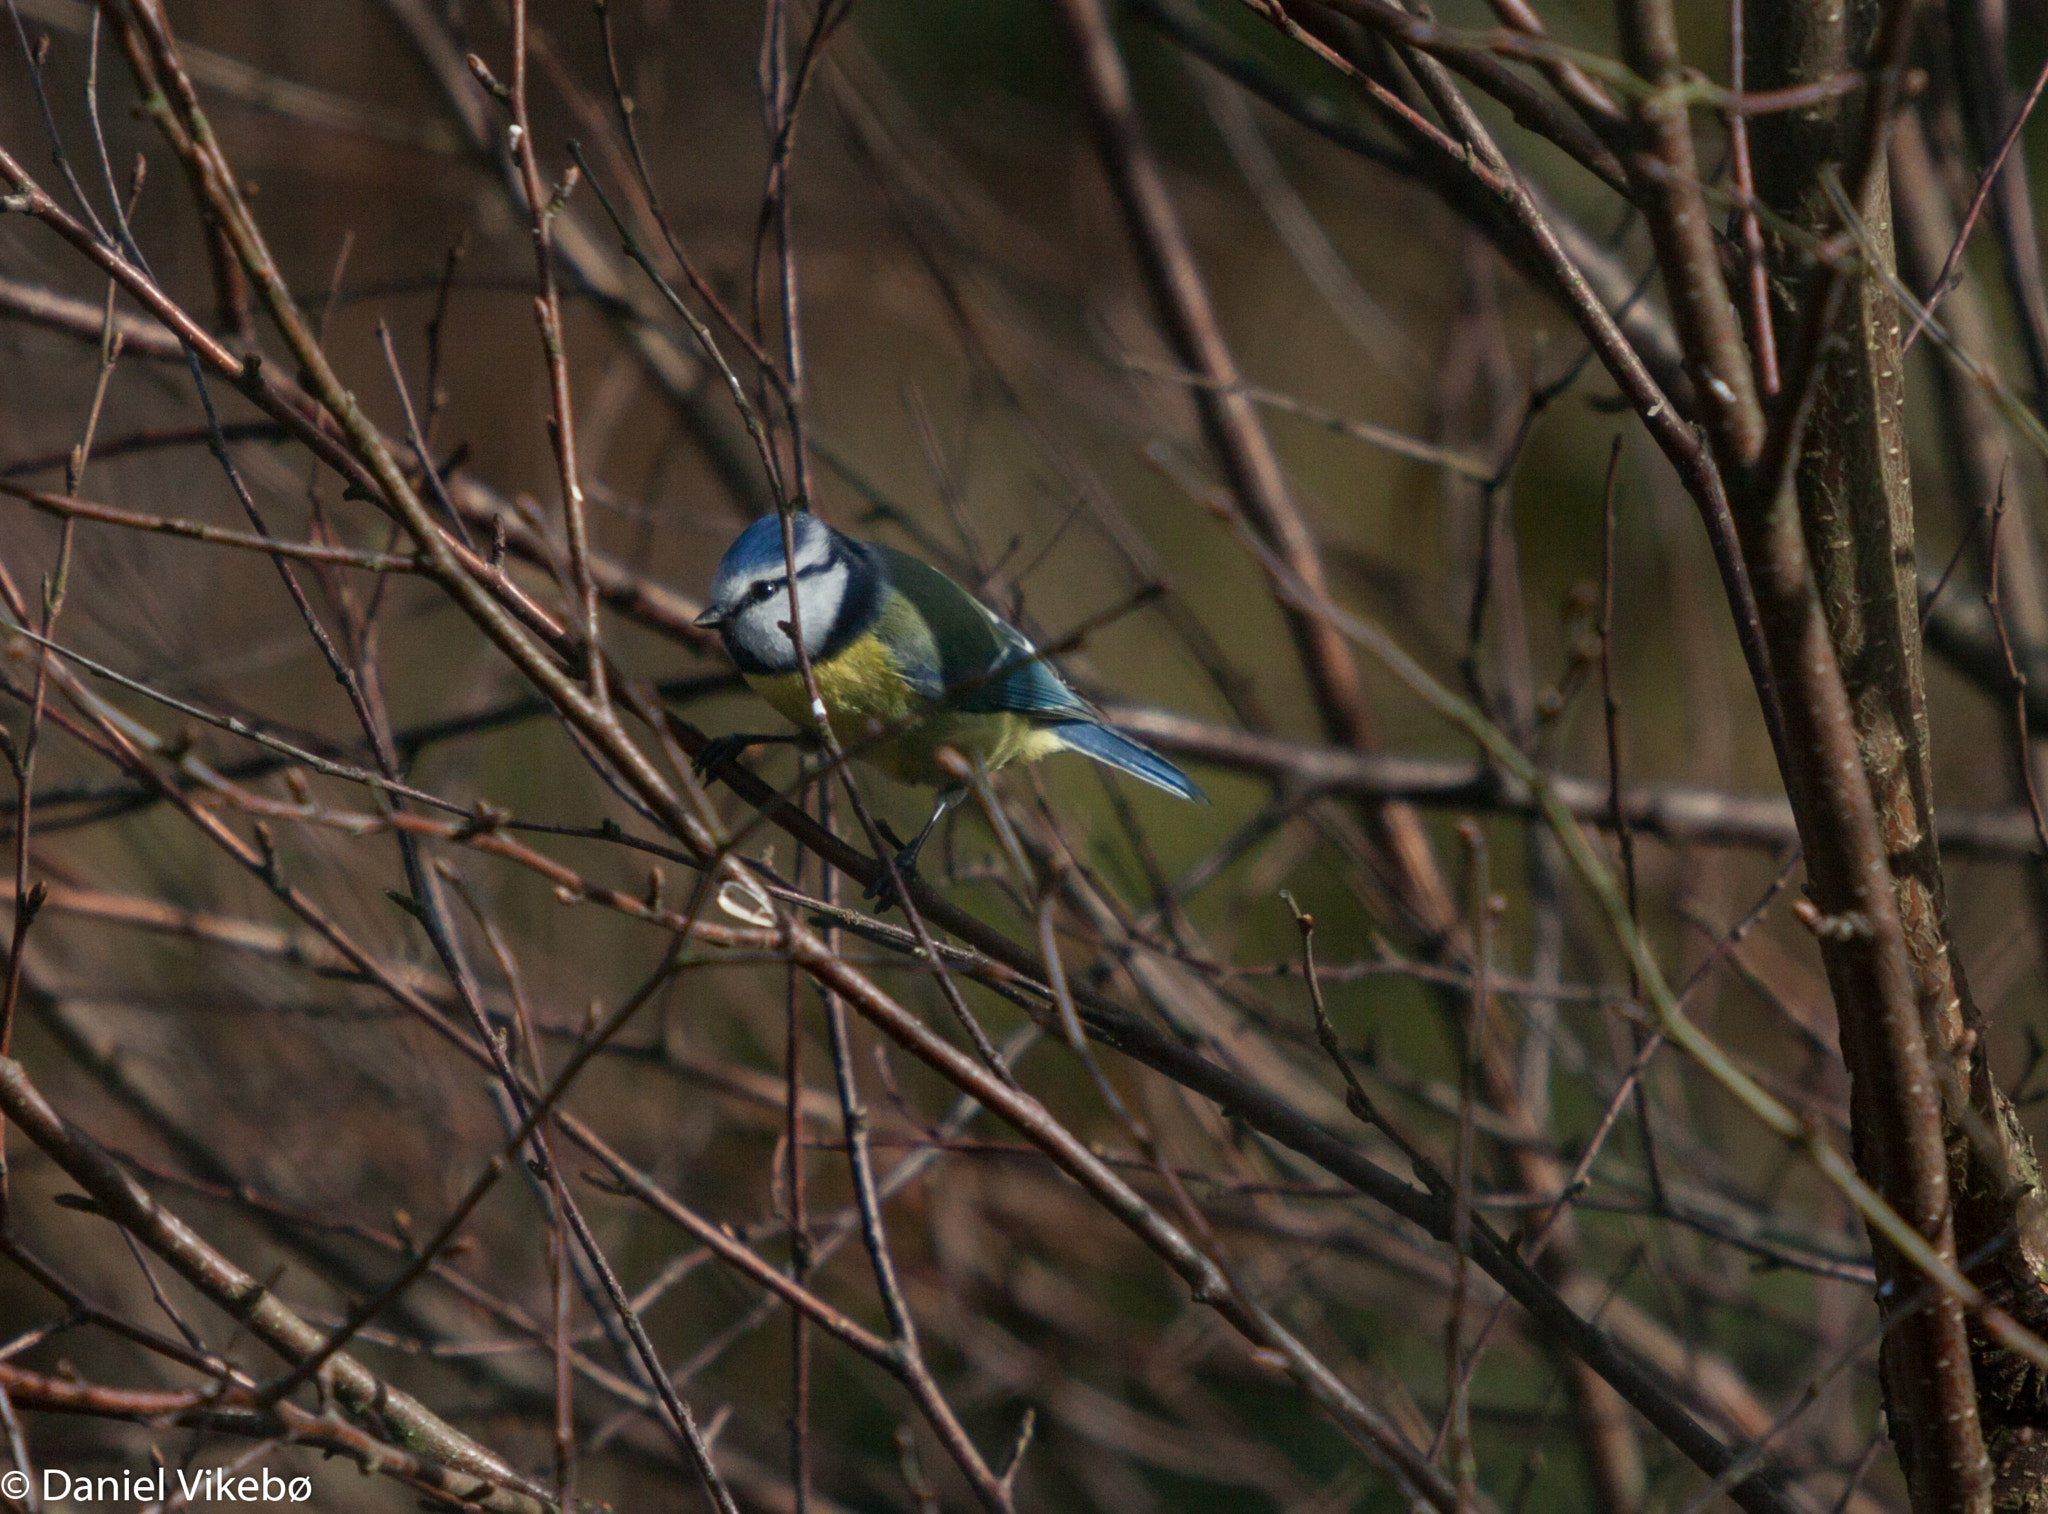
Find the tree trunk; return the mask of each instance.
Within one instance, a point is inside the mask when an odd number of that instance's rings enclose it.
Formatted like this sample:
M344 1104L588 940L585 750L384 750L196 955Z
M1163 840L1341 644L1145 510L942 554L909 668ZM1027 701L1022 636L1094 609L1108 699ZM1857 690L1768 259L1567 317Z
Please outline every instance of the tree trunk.
M1931 762L1922 682L1911 483L1905 454L1899 308L1886 281L1894 265L1889 183L1880 163L1868 176L1853 240L1874 267L1850 282L1814 380L1811 412L1796 461L1795 486L1803 542L1851 708L1858 750L1889 860L1893 896L1913 974L1929 1074L1938 1093L1953 1246L1975 1282L2037 1332L2048 1320L2036 1198L2038 1167L2010 1106L1992 1082L1979 1015L1951 943L1932 813ZM2037 1445L2036 1426L2048 1426L2048 1379L1988 1339L1973 1316L1966 1323L1972 1383L1957 1382L1950 1333L1888 1329L1880 1365L1887 1421L1918 1510L2048 1508L2048 1449ZM1842 231L1838 185L1855 160L1865 122L1854 97L1759 119L1752 126L1759 198L1792 225L1824 239ZM1746 13L1748 87L1761 90L1809 82L1863 66L1880 7L1871 0L1751 0ZM1879 1187L1909 1156L1910 1137L1886 1106L1854 997L1844 993L1842 951L1826 950L1853 1087L1852 1122L1857 1167ZM1781 233L1766 238L1780 343L1797 339L1812 262L1811 247ZM1902 1320L1922 1294L1917 1278L1888 1261L1879 1242L1880 1305L1890 1326ZM1973 1399L1986 1460L1973 1461L1972 1437L1956 1432Z

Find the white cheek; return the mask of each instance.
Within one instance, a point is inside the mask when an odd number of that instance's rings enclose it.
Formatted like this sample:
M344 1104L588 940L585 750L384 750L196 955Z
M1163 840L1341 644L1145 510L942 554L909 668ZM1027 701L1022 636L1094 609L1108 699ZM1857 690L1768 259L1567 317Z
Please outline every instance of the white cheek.
M750 607L740 614L733 626L734 639L747 653L759 662L771 667L792 667L796 661L792 640L780 625L789 618L787 599L779 596L773 601Z
M807 652L814 655L823 647L837 621L847 588L848 574L842 569L799 581L799 597L804 645Z
M777 668L794 668L797 662L793 642L785 627L792 616L786 588L743 610L733 624L733 639L761 664ZM806 654L817 656L830 637L846 594L847 576L843 570L799 580L799 607Z

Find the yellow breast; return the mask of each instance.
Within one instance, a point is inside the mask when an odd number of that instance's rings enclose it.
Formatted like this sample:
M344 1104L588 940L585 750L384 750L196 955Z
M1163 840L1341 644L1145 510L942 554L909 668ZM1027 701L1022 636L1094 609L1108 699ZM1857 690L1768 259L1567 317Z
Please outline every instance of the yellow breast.
M948 746L991 771L1018 760L1035 761L1062 746L1053 731L1013 714L970 714L931 706L902 672L900 665L881 638L867 635L832 657L813 664L812 670L839 746L900 781L949 788L957 782L938 761L938 751ZM800 728L815 729L801 674L748 675L748 684L782 715ZM875 740L885 730L894 734Z

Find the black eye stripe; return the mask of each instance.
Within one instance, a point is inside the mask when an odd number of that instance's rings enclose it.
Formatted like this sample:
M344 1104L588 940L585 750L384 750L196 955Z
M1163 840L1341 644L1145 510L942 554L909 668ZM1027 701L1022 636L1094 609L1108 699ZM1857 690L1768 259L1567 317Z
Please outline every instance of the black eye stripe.
M756 582L747 592L748 600L754 602L762 601L777 593L786 593L789 580L785 577ZM798 582L815 578L829 571L836 565L832 561L827 561L798 570Z

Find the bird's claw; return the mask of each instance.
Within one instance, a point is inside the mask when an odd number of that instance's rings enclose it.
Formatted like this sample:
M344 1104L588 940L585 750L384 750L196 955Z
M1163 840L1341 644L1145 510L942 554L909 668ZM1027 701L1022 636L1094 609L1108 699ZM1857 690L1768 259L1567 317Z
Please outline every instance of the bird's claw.
M863 893L863 898L874 902L872 911L879 916L903 903L903 891L918 880L917 861L914 851L907 849L895 856L893 869L885 866Z
M693 758L691 764L693 774L701 780L714 773L740 754L753 742L753 738L736 735L725 735L708 739Z

